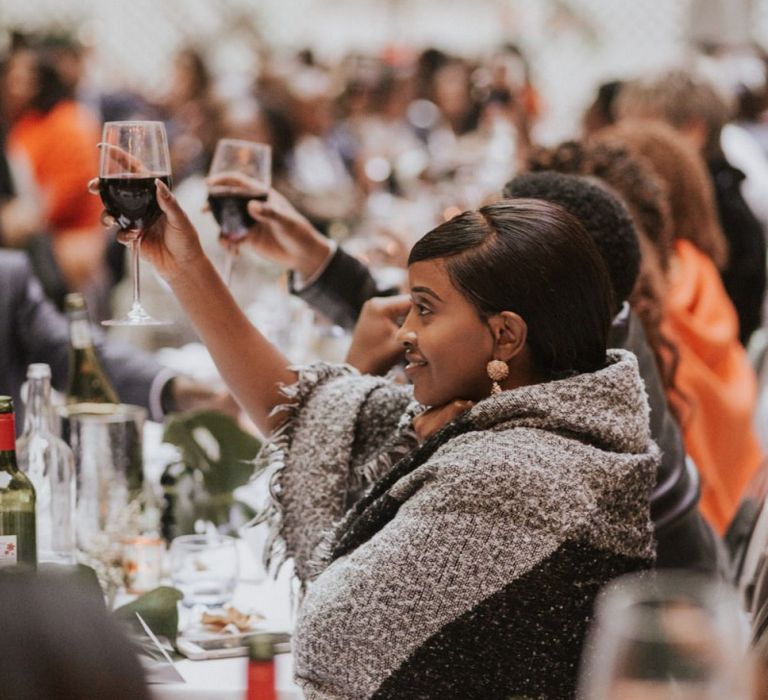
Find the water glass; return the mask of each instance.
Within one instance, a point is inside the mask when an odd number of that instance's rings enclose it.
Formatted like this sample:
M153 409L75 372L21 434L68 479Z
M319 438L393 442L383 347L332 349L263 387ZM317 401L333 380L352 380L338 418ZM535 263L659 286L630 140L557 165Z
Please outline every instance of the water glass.
M747 628L735 590L725 583L690 573L663 571L622 577L611 583L598 599L595 624L586 645L578 696L584 700L701 700L748 700L751 696L750 670L747 658Z
M236 538L217 534L185 535L177 537L172 541L170 549L170 561L172 582L184 595L183 603L188 606L201 605L212 607L220 606L230 601L235 589L239 573L239 563Z

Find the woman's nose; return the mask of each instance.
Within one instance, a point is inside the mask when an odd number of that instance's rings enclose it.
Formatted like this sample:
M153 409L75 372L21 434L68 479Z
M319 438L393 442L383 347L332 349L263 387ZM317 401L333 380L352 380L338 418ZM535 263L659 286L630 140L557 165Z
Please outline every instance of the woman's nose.
M416 341L417 337L415 331L410 328L408 324L408 317L398 330L396 334L396 341L406 349L408 349L416 346Z

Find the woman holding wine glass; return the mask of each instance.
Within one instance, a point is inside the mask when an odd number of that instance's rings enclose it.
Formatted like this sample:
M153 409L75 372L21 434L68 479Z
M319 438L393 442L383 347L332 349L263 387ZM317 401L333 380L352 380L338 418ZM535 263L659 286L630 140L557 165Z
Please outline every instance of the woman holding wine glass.
M195 230L162 180L155 181L163 216L145 234L142 250L177 295L239 401L272 441L264 454L273 465L273 503L268 513L274 551L293 558L304 592L294 635L295 676L309 697L570 697L575 691L579 654L599 586L618 574L651 566L654 550L648 502L659 454L649 437L648 404L633 355L605 349L613 307L608 277L597 249L578 221L558 206L538 200L504 202L461 214L426 234L412 249L409 261L411 307L398 335L407 357L410 387L324 363L297 369L251 325L204 254ZM309 225L285 200L272 191L266 202L249 201L255 234L269 240L279 228Z

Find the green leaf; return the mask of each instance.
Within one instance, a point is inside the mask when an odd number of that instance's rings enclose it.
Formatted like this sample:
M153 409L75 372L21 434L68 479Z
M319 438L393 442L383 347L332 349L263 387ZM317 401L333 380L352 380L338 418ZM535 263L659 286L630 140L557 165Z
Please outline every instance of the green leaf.
M254 472L254 461L261 447L261 442L254 436L242 430L233 418L223 413L212 411L199 411L190 413L172 416L167 420L163 437L164 441L176 445L181 451L183 460L190 468L201 471L207 489L211 494L224 493L231 493L238 487L248 482Z
M167 505L164 521L167 525L164 531L169 537L192 532L195 520L208 520L219 526L228 524L234 501L233 491L248 482L254 473L254 463L262 443L254 436L240 429L234 419L222 413L211 411L199 411L170 416L166 422L163 439L179 448L182 456L182 465L169 465L161 478Z
M135 615L136 611L140 614L155 635L167 637L174 644L178 630L178 613L177 602L183 598L183 594L177 589L166 586L161 586L142 595L135 600L115 610L114 615L119 619L129 624L142 634L145 634Z

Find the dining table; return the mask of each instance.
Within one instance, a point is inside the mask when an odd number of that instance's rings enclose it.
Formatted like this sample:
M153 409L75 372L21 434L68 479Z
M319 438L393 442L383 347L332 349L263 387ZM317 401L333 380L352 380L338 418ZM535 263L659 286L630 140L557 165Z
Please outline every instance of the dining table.
M238 610L255 614L259 619L254 629L281 633L290 632L293 625L293 602L295 595L295 580L290 562L283 566L276 577L265 572L254 549L264 538L246 538L238 541L240 572L232 603ZM153 700L245 700L248 658L241 656L231 658L198 660L184 659L175 662L174 665L184 682L151 683L150 689ZM299 700L304 696L293 681L293 661L291 653L280 653L275 656L276 687L278 700ZM186 608L180 603L180 634L200 613L200 608Z

